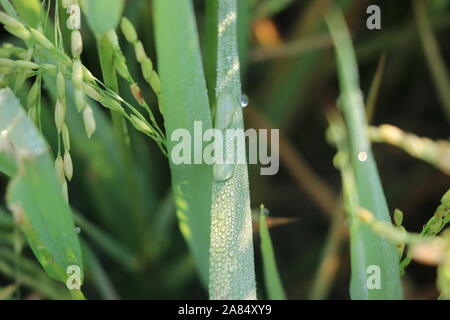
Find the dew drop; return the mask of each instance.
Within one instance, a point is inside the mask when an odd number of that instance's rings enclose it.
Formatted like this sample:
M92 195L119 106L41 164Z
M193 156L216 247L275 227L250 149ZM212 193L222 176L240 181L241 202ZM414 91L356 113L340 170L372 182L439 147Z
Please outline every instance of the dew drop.
M233 176L234 170L234 164L215 164L213 168L213 173L215 182L224 182L228 180Z
M81 232L81 228L79 227L75 227L75 229L74 229L76 234L80 234Z
M359 152L358 155L358 159L362 162L366 161L368 157L367 153L365 152Z
M219 96L217 100L217 107L215 121L215 127L218 129L223 130L231 126L234 119L235 112L237 101L228 91L223 91Z
M247 95L243 94L242 94L240 103L241 103L242 108L244 108L248 106L249 102L249 97Z
M8 131L5 129L1 131L1 135L2 137L6 137L8 135Z

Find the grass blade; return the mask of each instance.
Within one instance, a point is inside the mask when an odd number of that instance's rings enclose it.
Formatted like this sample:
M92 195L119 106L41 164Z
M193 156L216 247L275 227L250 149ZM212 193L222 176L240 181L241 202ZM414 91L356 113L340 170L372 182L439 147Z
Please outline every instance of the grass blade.
M206 2L205 15L205 19L204 23L205 25L203 35L204 33L204 50L205 72L207 84L208 94L209 100L211 105L215 105L215 83L216 79L217 51L217 35L216 28L217 24L218 6L218 0L211 0Z
M8 300L12 298L18 287L14 284L4 287L0 287L0 300Z
M448 121L450 122L450 78L447 72L448 68L444 60L439 51L439 47L430 22L427 16L425 1L419 0L414 0L414 11L422 44L431 73L437 91L445 112Z
M385 54L382 54L379 60L376 71L371 84L366 104L367 121L369 125L372 121L375 113L375 111L377 101L382 78L385 66L386 57Z
M286 297L279 274L277 267L275 258L274 251L267 224L265 208L261 205L261 210L259 217L260 221L259 226L259 230L261 241L261 249L263 261L264 272L264 276L267 293L270 300L285 300Z
M233 164L232 175L229 179L215 179L213 186L213 195L211 215L210 282L209 290L211 299L256 299L256 294L251 215L247 164ZM227 121L220 116L232 119L227 128L217 128L223 131L227 129L243 129L243 116L240 102L241 92L239 59L237 45L237 6L235 0L220 0L218 20L217 81L216 87L217 107L216 126ZM236 145L232 145L235 150L226 150L225 154L231 152L236 156ZM225 112L219 111L222 107L222 99ZM232 116L228 115L232 111Z
M10 214L6 212L3 208L0 207L0 228L7 229L12 229L14 226L13 220L10 215Z
M174 130L182 128L187 129L194 138L194 121L201 121L203 130L211 129L211 119L205 79L202 63L192 3L188 0L176 1L154 0L156 38L162 93L162 103L164 110L164 117L169 155L176 143L170 139ZM191 249L204 284L208 283L211 195L212 169L209 165L174 164L171 158L170 163L172 175L172 185L180 228Z
M97 248L101 250L107 255L123 266L127 270L131 272L135 272L138 268L138 262L136 258L127 248L123 246L121 242L117 242L114 238L88 221L80 215L75 215L75 221L80 228L86 236L88 238L94 243Z
M70 297L66 288L62 284L50 279L44 271L40 267L40 266L33 261L21 256L17 257L14 251L4 248L0 248L0 272L5 276L11 279L15 278L19 271L21 285L29 288L36 292L37 292L46 297L52 299L69 299Z
M356 180L356 189L358 200L358 205L374 213L379 220L390 222L389 213L367 133L367 127L362 96L359 86L359 79L356 58L344 18L340 12L334 11L327 16L327 23L336 48L338 72L341 91L340 103L349 131L350 147L349 156ZM402 299L402 291L400 279L399 258L395 246L376 234L371 230L354 219L352 223L352 237L351 241L352 261L352 275L350 292L353 299ZM366 278L369 266L378 266L381 273L381 285L379 289L369 290L367 285Z
M81 241L82 245L83 251L86 261L86 270L87 278L91 277L103 299L110 300L118 300L119 297L113 285L106 272L106 271L97 257L87 243Z
M80 246L77 238L70 208L64 199L54 169L46 143L25 113L13 93L8 89L1 89L0 94L0 130L2 134L1 142L3 147L0 157L9 152L13 154L17 163L17 170L8 187L7 196L7 202L15 217L16 222L25 234L34 253L45 270L53 278L63 282L67 280L66 268L74 264L82 270L83 266Z

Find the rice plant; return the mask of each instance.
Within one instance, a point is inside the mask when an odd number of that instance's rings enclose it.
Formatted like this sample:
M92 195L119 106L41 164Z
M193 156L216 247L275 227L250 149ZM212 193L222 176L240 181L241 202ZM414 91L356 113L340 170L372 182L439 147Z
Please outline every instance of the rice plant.
M450 85L446 61L450 53L441 40L448 33L450 5L444 1L414 0L407 4L382 4L382 20L356 1L206 0L1 0L0 88L0 299L137 299L194 298L219 300L288 299L450 299L450 215L448 118ZM416 264L435 265L436 276L426 284L429 293L415 289ZM235 137L226 135L246 128L260 129ZM276 169L269 175L268 165Z

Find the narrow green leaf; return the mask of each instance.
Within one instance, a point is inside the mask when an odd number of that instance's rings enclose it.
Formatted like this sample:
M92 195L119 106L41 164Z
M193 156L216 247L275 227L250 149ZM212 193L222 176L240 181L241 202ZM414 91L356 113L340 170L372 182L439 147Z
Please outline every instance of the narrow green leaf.
M1 89L0 94L0 126L2 151L0 157L7 153L13 154L16 161L17 170L8 187L7 194L7 202L9 207L14 214L16 222L25 234L32 250L47 273L55 279L63 282L67 280L66 268L72 265L79 266L81 273L83 268L81 252L70 209L63 197L50 156L47 145L21 107L17 99L10 89Z
M19 273L22 286L29 288L37 292L50 299L70 299L68 292L64 285L51 279L47 275L37 263L23 256L19 256L11 249L0 247L0 273L5 276L11 279L16 279L18 273Z
M356 181L356 188L358 199L358 205L374 213L377 219L390 223L390 216L376 165L372 152L367 132L367 127L362 94L359 88L359 78L356 59L351 40L342 14L338 11L334 11L327 16L327 23L336 48L338 70L341 93L339 104L343 111L349 133L350 145L349 159L353 169ZM353 219L351 226L352 275L350 292L353 299L402 299L402 290L400 278L399 259L395 246L360 223L357 219ZM380 270L380 286L369 289L368 279L373 269Z
M5 287L1 287L0 290L0 300L9 300L13 295L17 289L18 288L16 284L12 284Z
M385 63L386 57L384 53L380 58L378 63L377 68L370 87L366 105L367 123L370 124L373 119L375 112L376 105L382 78L384 70Z
M101 295L103 299L108 300L118 300L119 297L112 283L100 261L92 250L87 243L82 241L81 244L82 244L83 252L86 262L86 270L87 278L91 278L97 289Z
M14 225L13 220L10 214L6 212L3 208L0 207L0 228L6 229L10 229L13 228ZM0 156L1 158L1 153Z
M175 129L186 129L194 138L194 121L201 121L203 132L211 127L211 119L205 79L201 58L195 19L191 1L187 0L174 1L154 0L156 41L162 92L161 100L164 110L164 117L169 155L177 143L170 138ZM211 193L212 173L211 166L203 164L199 165L185 164L176 165L169 156L172 176L172 185L180 228L192 251L203 281L206 285L208 279L210 226Z
M251 1L246 0L244 1L237 1L237 9L238 15L237 22L238 44L239 55L241 72L242 82L245 86L245 81L247 74L249 55L250 44L251 26L251 17L252 5Z
M16 170L15 161L14 163L14 158L9 154L3 153L5 154L0 155L0 172L2 172L8 176L11 176ZM0 147L0 152L2 151Z
M286 297L279 274L277 267L272 243L267 224L265 209L261 205L261 211L259 217L259 232L261 240L261 249L263 261L265 283L266 289L269 299L274 300L285 300Z
M244 140L236 144L231 141L224 142L224 144L231 144L234 150L225 150L225 156L232 155L236 164L215 164L211 216L210 274L210 280L209 291L211 299L256 299L256 291L250 201L247 164L238 164L236 160L238 144L245 145L245 137L237 137ZM242 108L240 103L241 93L239 60L237 44L237 6L235 0L219 0L218 28L217 73L216 91L217 107L215 127L223 132L227 129L244 129ZM227 139L234 139L227 136Z
M422 0L414 0L414 11L420 37L424 51L436 89L448 121L450 123L450 77L448 73L448 66L439 51L439 47L438 42L433 32L432 26L427 15L427 11L426 2Z
M206 2L206 8L204 26L204 52L205 70L209 100L211 105L215 105L215 90L217 55L217 30L216 32L218 9L218 0L211 0Z
M102 251L107 255L112 258L123 266L123 267L131 272L135 272L138 268L138 262L135 256L125 247L119 242L108 234L91 223L80 215L75 215L75 222L81 229L87 238L91 239L94 244L95 242L95 247Z

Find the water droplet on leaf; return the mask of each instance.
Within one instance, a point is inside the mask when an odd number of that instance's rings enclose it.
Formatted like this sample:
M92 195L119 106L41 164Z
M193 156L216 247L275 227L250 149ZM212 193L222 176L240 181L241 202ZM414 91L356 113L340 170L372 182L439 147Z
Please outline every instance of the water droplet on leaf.
M213 173L215 182L224 182L228 180L233 176L234 170L234 164L216 164L213 169Z
M241 97L241 101L240 101L242 108L244 108L248 106L249 102L249 97L247 95L243 94Z
M366 161L368 156L366 152L359 152L358 155L358 159L362 162Z

